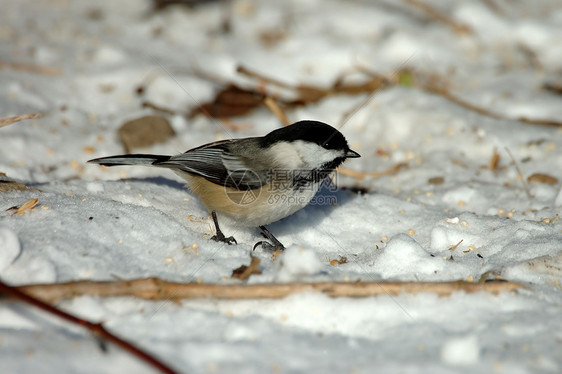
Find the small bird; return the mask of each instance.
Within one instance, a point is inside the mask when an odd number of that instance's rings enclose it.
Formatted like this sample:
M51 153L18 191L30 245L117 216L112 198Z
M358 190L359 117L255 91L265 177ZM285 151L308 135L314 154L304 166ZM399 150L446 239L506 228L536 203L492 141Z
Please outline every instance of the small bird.
M211 213L215 225L216 233L211 239L232 244L237 242L233 237L226 237L220 229L216 212L233 220L239 225L249 227L259 227L264 237L271 242L261 241L254 245L254 249L260 245L265 249L283 250L285 246L264 226L288 216L306 206L315 195L324 179L348 158L357 158L361 155L350 149L344 136L330 125L318 121L304 120L282 128L277 129L262 137L254 137L224 140L202 145L175 156L142 154L133 154L104 157L87 161L105 166L132 165L142 165L169 168L187 181L188 188L195 194Z

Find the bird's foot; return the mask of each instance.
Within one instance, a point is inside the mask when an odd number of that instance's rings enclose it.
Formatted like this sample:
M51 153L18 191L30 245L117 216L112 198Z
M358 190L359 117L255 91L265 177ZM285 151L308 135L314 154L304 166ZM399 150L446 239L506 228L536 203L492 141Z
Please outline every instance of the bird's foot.
M264 249L269 250L273 252L279 252L285 250L284 245L264 226L259 226L263 236L270 241L259 241L254 245L253 250L260 246Z
M237 244L237 242L235 238L233 236L227 237L220 231L218 231L216 235L212 236L210 239L214 241L227 243L228 245Z
M259 241L254 245L253 250L254 250L259 246L263 247L261 248L263 249L272 251L273 252L286 250L282 243L278 242L273 244L266 241Z
M223 234L219 226L216 213L215 211L212 211L212 218L214 222L216 231L216 235L213 236L209 239L219 242L223 242L229 244L227 245L237 244L236 240L233 236L227 237Z

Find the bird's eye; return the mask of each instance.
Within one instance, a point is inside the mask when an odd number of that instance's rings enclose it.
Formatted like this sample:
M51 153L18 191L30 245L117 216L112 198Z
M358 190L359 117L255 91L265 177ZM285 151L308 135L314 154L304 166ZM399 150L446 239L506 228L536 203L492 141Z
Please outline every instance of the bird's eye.
M325 142L322 146L325 148L328 148L329 144L327 141L326 144Z

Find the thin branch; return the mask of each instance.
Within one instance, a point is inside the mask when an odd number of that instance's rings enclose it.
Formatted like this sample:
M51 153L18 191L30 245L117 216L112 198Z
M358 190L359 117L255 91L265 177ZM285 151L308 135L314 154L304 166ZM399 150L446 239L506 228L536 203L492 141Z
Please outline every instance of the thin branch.
M283 125L283 126L287 126L291 124L284 112L273 98L269 96L268 96L264 99L264 103L267 107L280 121Z
M427 15L430 18L445 25L451 29L456 33L461 34L472 34L473 30L469 26L459 22L453 19L449 16L430 5L418 0L402 0L406 3L417 8Z
M406 163L398 163L390 168L379 172L366 172L358 171L342 167L337 167L337 172L343 175L349 176L355 178L362 179L368 177L374 178L378 178L382 176L392 175L397 173L403 168L407 167L409 165Z
M179 283L169 282L156 278L147 278L125 281L110 281L106 282L80 281L58 284L30 285L17 287L21 291L50 302L54 302L83 295L87 295L99 297L116 297L133 296L153 300L170 300L207 298L232 300L247 299L282 298L296 293L309 292L319 292L332 297L364 297L382 295L397 295L403 293L409 293L413 294L423 292L434 293L440 296L447 296L456 291L463 291L470 293L483 291L495 294L504 291L514 291L523 287L521 284L512 282L488 282L481 284L458 281L450 282L349 282L345 283L333 282L306 283L264 284L241 285L237 284L224 285L216 284Z
M4 69L7 70L12 70L24 72L29 73L45 75L50 75L54 76L63 74L59 68L58 68L35 65L27 63L21 63L4 61L0 61L0 70Z
M10 125L10 124L24 120L31 119L35 119L40 117L40 114L36 113L32 113L34 114L27 114L10 117L4 118L0 118L0 128L4 126Z
M518 178L519 178L523 186L523 188L529 200L531 200L533 197L530 192L526 183L525 180L524 176L521 171L518 164L510 150L506 147L505 149L508 154L512 160L518 174Z
M551 126L558 127L562 127L562 122L551 120L531 119L524 117L515 118L515 119L504 116L481 107L477 106L451 94L447 89L434 84L429 83L427 84L422 84L421 88L431 93L439 95L456 104L467 109L482 115L496 119L512 120L516 120L527 124Z
M100 337L117 345L153 367L163 373L177 373L175 371L151 355L130 343L114 335L105 329L101 323L93 323L70 314L40 300L40 296L36 294L22 290L22 287L17 287L9 286L0 280L0 291L26 303L56 316L69 322L83 326L89 330L95 337Z

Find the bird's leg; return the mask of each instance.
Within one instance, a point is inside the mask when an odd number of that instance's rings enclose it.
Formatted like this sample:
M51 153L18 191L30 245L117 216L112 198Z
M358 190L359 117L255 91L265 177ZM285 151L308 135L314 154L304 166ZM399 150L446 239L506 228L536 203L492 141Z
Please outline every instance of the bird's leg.
M232 236L228 237L226 237L220 229L217 218L216 212L212 210L212 216L215 226L216 231L216 235L212 236L210 239L215 241L224 242L230 245L233 244L237 244L237 243L236 239Z
M260 241L255 244L253 248L254 251L256 247L257 247L261 245L263 249L268 249L273 251L284 250L285 248L283 244L264 226L259 226L259 227L262 232L262 234L272 243L270 243L266 241Z

